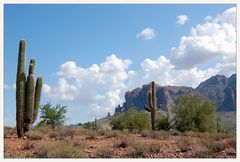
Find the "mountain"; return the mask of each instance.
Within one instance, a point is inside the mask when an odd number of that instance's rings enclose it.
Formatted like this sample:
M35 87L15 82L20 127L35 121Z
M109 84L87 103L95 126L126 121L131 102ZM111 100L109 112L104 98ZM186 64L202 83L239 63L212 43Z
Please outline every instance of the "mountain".
M236 74L234 74L228 78L222 75L217 75L210 78L203 82L195 89L190 87L178 86L162 86L156 85L156 94L158 107L163 111L170 112L173 107L177 102L178 97L184 94L189 93L198 93L202 95L216 104L218 112L225 112L236 111ZM131 91L126 92L125 97L125 102L121 107L120 105L115 109L115 113L128 111L132 107L136 107L138 111L144 110L144 104L148 104L147 98L148 99L147 95L150 89L150 83L141 87L143 88L137 88Z
M228 78L222 75L217 75L208 79L200 84L195 90L197 92L204 96L215 103L217 106L217 111L222 112L236 111L236 74L233 74L232 76Z

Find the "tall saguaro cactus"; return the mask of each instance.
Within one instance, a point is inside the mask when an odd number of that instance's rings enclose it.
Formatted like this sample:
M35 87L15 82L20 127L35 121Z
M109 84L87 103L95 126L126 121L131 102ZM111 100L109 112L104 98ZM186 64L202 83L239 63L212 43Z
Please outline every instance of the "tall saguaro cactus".
M31 126L34 122L36 120L40 103L41 94L42 86L42 77L38 77L37 79L36 86L35 85L34 73L35 67L35 60L31 59L29 67L29 73L26 81L26 51L25 42L24 40L20 40L19 46L18 61L17 75L16 84L16 117L17 131L18 137L23 137L25 132L29 131Z
M156 82L152 81L151 86L151 90L148 94L149 107L146 105L144 105L146 111L151 112L151 120L152 130L155 130L155 120L156 112L158 109L156 99L156 88L155 83Z

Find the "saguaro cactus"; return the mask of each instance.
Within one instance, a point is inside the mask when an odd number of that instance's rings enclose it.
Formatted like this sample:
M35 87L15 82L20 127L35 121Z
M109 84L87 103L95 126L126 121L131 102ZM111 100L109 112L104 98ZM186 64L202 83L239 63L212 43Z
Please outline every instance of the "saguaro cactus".
M29 73L26 81L26 64L25 66L26 58L25 59L26 55L25 40L21 40L19 45L18 64L17 72L16 87L16 117L17 131L18 137L20 137L24 136L24 133L30 130L31 124L33 124L37 117L39 107L40 103L41 94L42 86L42 77L38 77L37 80L36 87L35 84L34 74L35 64L35 60L31 59L29 67Z
M25 104L25 90L26 78L25 61L26 63L25 56L25 41L23 40L21 40L19 44L18 62L17 72L16 89L16 117L17 131L18 137L22 137L24 134L23 127L24 121L23 123L24 118Z
M151 86L151 90L148 94L149 107L146 105L144 105L146 111L151 112L151 120L152 130L155 130L155 120L156 112L158 109L156 99L156 88L155 83L156 82L152 81Z

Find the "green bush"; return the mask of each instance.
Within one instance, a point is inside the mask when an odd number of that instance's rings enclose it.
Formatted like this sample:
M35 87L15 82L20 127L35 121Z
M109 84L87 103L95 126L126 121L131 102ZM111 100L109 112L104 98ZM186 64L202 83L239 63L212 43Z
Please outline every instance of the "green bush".
M118 130L122 130L127 129L130 131L137 130L135 129L141 130L150 129L150 119L149 114L148 114L145 112L138 112L135 108L131 108L128 112L124 112L120 113L114 117L110 123L111 126L113 130L117 129Z
M42 125L47 126L45 125L49 125L53 128L54 128L58 127L63 126L64 122L66 118L67 108L67 106L62 106L58 104L56 106L52 106L51 103L46 103L48 104L41 105L40 110L41 115L40 116L41 121L40 122L37 126L37 127L41 127Z
M96 124L94 123L96 122L89 122L91 121L87 122L83 124L83 128L93 130L97 130L98 128Z
M211 132L215 132L217 127L216 124L217 118L216 111L216 107L213 103L209 101L204 99L201 95L195 94L186 94L181 96L180 95L179 100L177 105L175 108L175 125L176 129L182 132L187 131Z
M155 126L156 130L166 130L167 131L171 129L171 124L170 126L169 118L164 116L162 116L156 119L156 123Z

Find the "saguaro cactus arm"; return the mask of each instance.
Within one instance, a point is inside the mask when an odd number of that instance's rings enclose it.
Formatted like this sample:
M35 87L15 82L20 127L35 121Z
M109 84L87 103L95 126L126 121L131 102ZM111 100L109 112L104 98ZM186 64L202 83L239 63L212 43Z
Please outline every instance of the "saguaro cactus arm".
M148 107L145 103L144 107L146 111L151 112L151 109L149 108Z
M33 123L36 121L39 109L41 96L42 86L42 78L41 76L37 78L35 89L34 105L33 117L32 122Z
M27 86L26 90L27 88L26 99L26 105L24 119L24 130L25 132L30 130L30 128L32 121L34 105L34 99L35 89L34 85L35 83L33 74L30 74L27 79Z

